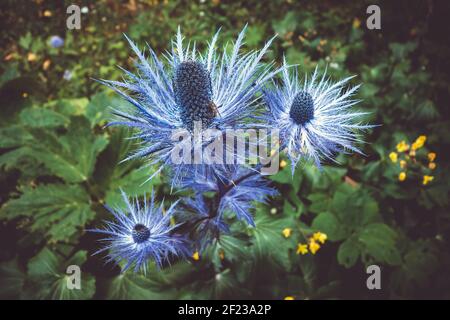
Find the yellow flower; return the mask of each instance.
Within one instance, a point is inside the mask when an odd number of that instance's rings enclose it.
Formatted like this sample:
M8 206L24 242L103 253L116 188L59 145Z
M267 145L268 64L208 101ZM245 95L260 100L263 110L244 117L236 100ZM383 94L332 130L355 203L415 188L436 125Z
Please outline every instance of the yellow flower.
M197 251L193 253L192 258L193 260L198 261L200 259L199 252Z
M30 52L29 54L28 52L27 59L30 63L31 62L35 61L37 58L37 56L33 53Z
M320 242L320 243L324 244L327 239L327 235L325 233L319 232L317 232L313 234L313 239Z
M310 250L312 254L314 254L319 250L321 246L312 238L311 237L309 244L309 250Z
M404 152L408 150L409 150L409 145L403 140L399 143L398 143L396 147L398 153L399 152Z
M43 66L43 70L45 71L49 68L51 64L51 60L48 59L44 61Z
M423 185L427 185L429 182L433 181L434 177L435 176L431 176L425 175L423 177Z
M425 135L420 135L412 145L411 149L414 150L416 150L422 148L426 140L427 139Z
M436 167L436 163L435 162L431 162L428 164L428 168L432 170L434 170Z
M283 299L286 300L295 300L293 296L287 296Z
M407 162L404 160L400 160L400 166L402 169L406 167L407 166Z
M45 10L43 14L45 17L51 17L52 16L52 12L49 10Z
M414 157L416 156L416 152L414 149L410 150L409 155L409 156Z
M290 237L292 233L292 229L290 228L284 228L282 232L285 238L286 238Z
M427 153L429 154L427 155L430 162L433 162L434 161L436 157L436 153L432 152L429 152L431 153Z
M405 172L401 172L398 177L399 182L400 181L404 181L406 178L406 174Z
M287 163L285 160L282 160L280 163L280 168L282 168L286 167Z
M398 159L398 156L396 152L391 152L389 155L390 160L394 163L396 163Z
M361 24L361 20L357 18L354 18L352 25L354 29L358 29L359 28Z
M306 255L304 254L308 253L308 249L306 244L303 244L299 243L297 249L296 253L299 254Z

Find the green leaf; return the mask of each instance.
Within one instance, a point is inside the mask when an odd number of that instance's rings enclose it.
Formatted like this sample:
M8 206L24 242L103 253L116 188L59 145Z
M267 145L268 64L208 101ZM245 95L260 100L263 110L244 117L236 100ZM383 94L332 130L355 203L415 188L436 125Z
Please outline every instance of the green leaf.
M294 223L291 218L282 218L282 219L269 216L262 214L256 215L256 216L255 222L256 227L249 229L250 232L253 236L252 241L253 245L251 248L256 258L261 259L269 257L274 261L286 269L290 269L289 249L291 249L291 242L282 237L282 230L287 227L294 225Z
M360 254L360 249L358 244L355 238L351 237L345 241L340 245L337 253L337 257L338 263L348 268L352 267L357 261L358 258Z
M318 231L322 232L326 234L329 240L333 241L337 241L345 238L346 234L341 226L341 224L334 214L327 212L323 212L318 215L313 221L312 228Z
M219 239L214 241L207 249L204 254L206 256L214 263L216 270L220 270L223 264L223 261L235 262L245 258L245 257L248 252L248 244L245 240L240 239L234 235L233 236L227 235L221 235Z
M26 275L21 270L16 259L9 261L0 263L0 299L18 299L22 292L26 279Z
M116 206L121 207L124 205L123 198L120 193L120 189L124 191L128 196L141 196L151 191L151 187L160 183L160 178L157 176L153 177L151 181L147 179L155 172L154 168L143 167L141 168L134 169L127 173L124 173L124 175L116 177L112 179L110 184L109 189L106 194L105 201L110 206ZM114 172L118 173L119 169ZM118 164L119 167L122 164Z
M108 287L107 299L129 299L136 300L159 299L176 299L176 290L173 288L165 288L164 290L148 277L148 278L142 275L129 272L118 276L111 281Z
M80 231L88 221L94 218L95 214L90 207L90 200L89 196L81 186L74 185L54 184L49 185L41 185L35 188L24 188L23 193L19 198L10 200L4 204L0 211L0 218L3 220L11 220L17 217L26 217L29 221L25 226L30 231L38 231L45 237L50 239L55 242L69 239L73 235Z
M68 125L71 120L67 117L50 109L42 108L25 108L20 114L20 120L23 125L33 128L50 127L48 128L63 126Z
M383 262L392 265L397 265L401 263L401 257L396 245L397 234L394 230L385 224L379 223L373 223L364 228L358 235L358 239L365 247L365 252L372 257L378 262Z
M28 275L31 281L30 287L28 289L28 295L36 299L68 300L81 299L91 299L95 292L95 278L85 272L81 272L80 289L69 289L68 284L71 280L68 273L66 273L68 266L73 265L80 267L86 261L87 255L87 251L78 251L71 259L66 260L58 256L45 247L40 253L31 259L28 264Z
M295 12L289 11L282 20L273 23L273 27L276 33L277 33L281 36L283 36L290 32L296 31L295 30L297 25L298 19L298 18Z
M67 129L67 133L63 135L59 135L55 132L39 129L29 129L34 141L30 142L29 146L33 151L31 155L37 160L45 164L48 169L56 175L64 179L66 182L73 183L86 181L91 175L93 171L97 156L107 145L109 140L104 136L96 136L91 130L89 122L85 117L72 117L70 125Z
M4 127L0 128L0 148L7 148L18 147L22 145L32 137L22 126L18 125L10 125L12 126Z

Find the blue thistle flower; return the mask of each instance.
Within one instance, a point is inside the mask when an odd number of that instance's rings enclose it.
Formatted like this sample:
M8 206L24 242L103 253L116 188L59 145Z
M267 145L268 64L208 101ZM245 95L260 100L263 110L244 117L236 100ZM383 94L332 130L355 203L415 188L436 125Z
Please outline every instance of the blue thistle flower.
M213 37L205 54L197 52L195 44L184 46L180 27L171 49L165 56L168 62L166 66L160 61L152 48L148 46L149 58L127 37L132 49L139 59L136 63L139 73L135 74L125 70L126 79L122 82L103 80L98 81L111 88L134 106L133 110L114 109L114 114L120 118L109 125L120 125L138 129L134 138L142 140L140 149L125 159L145 157L151 165L159 162L160 167L154 174L159 173L165 165L172 165L171 154L174 147L186 142L172 141L173 130L182 129L191 134L196 120L201 123L203 129L213 128L222 133L229 129L247 128L251 126L247 120L260 106L256 94L264 83L275 75L279 70L272 70L273 62L262 66L261 61L274 38L270 39L260 51L251 51L244 54L240 52L246 28L246 26L240 33L230 53L225 50L220 55L216 49L219 31ZM186 166L182 164L172 166L174 182L186 170ZM215 138L215 136L208 141L203 141L203 147ZM192 134L192 141L197 138Z
M55 48L59 48L63 46L64 44L64 39L56 35L51 37L49 42L52 47Z
M116 210L106 207L115 217L116 222L106 221L105 229L94 229L89 231L106 235L108 237L99 240L108 244L94 254L97 254L109 250L107 262L113 261L117 263L122 261L126 261L123 272L134 265L134 272L141 270L146 272L147 266L147 261L150 259L154 260L157 266L161 267L164 262L167 261L170 255L181 256L185 254L187 248L185 239L173 232L178 225L170 225L170 219L175 211L175 207L178 201L171 206L168 210L164 211L162 203L158 208L154 202L154 194L152 193L149 206L144 198L144 207L140 206L137 198L131 203L126 195L122 192L122 197L126 203L128 212L117 209Z
M213 168L206 166L184 178L181 185L186 188L192 188L196 193L201 194L207 192L215 192L216 196L212 201L216 212L212 212L208 208L208 215L222 219L225 213L228 212L235 214L238 219L244 220L252 226L255 226L251 212L254 207L254 202L264 203L268 196L272 196L277 194L276 190L269 186L269 181L259 174L256 170L236 165L226 165Z
M333 84L326 76L326 71L319 80L317 67L309 80L306 75L303 84L299 82L296 69L292 77L285 67L282 74L283 87L274 84L274 89L264 90L264 99L270 112L262 117L269 127L280 129L280 149L286 150L291 162L293 171L300 158L312 159L319 167L322 160L327 159L334 161L337 152L350 151L362 153L354 144L362 141L357 132L374 126L362 124L359 119L367 112L351 112L351 107L360 101L351 99L359 87L358 85L347 90L343 89L352 77L348 77Z

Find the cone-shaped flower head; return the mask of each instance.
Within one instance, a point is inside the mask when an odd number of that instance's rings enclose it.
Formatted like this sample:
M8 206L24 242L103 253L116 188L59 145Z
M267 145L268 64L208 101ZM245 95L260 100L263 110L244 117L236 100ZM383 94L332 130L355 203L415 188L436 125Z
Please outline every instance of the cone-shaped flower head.
M313 159L318 166L325 159L334 160L337 153L348 151L362 153L354 144L361 141L357 132L374 126L361 124L361 119L367 113L352 111L351 107L360 101L351 99L360 85L345 90L347 83L352 77L333 83L326 77L325 72L319 79L317 68L310 78L306 76L303 84L298 81L297 69L291 76L286 66L282 74L282 86L274 85L274 89L264 91L264 96L269 112L262 118L269 128L278 128L280 132L280 140L281 148L286 150L291 161L293 170L300 158Z

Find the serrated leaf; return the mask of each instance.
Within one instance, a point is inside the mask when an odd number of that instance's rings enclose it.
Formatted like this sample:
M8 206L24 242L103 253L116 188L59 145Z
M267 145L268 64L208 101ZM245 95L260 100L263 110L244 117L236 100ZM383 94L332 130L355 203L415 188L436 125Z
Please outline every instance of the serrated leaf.
M374 223L365 227L358 235L358 239L365 247L365 252L372 257L378 262L386 263L392 265L397 265L401 263L401 257L396 245L397 234L394 230L385 224L379 223Z
M19 115L21 123L25 126L33 128L39 128L46 127L51 128L55 127L69 125L70 119L62 114L46 108L25 108Z
M357 261L360 254L360 249L356 240L354 237L350 237L350 238L343 242L340 246L337 253L337 257L338 263L342 265L347 268L349 268L353 266Z
M289 251L291 243L285 240L282 235L282 230L293 225L293 221L289 218L276 218L261 214L256 215L255 223L256 227L249 229L253 236L251 240L253 244L251 248L257 260L269 257L283 267L288 270L290 267Z
M238 261L244 258L248 252L248 248L249 244L245 241L234 236L228 235L221 235L219 239L214 241L207 249L204 255L208 257L214 264L216 270L220 270L224 260L232 262Z
M49 185L41 185L33 189L28 188L23 189L23 193L19 198L10 200L4 204L0 211L0 218L3 220L10 220L19 217L26 218L31 221L25 225L29 231L38 231L45 237L51 239L55 242L68 239L83 228L86 223L94 218L95 214L90 207L90 200L89 196L81 186L74 185L54 184Z
M40 253L31 259L28 264L28 275L31 281L31 287L27 289L32 298L39 299L70 300L77 299L91 299L95 292L95 278L85 272L81 272L80 289L69 289L68 284L71 280L66 272L68 266L73 265L80 267L85 262L87 255L86 251L78 251L71 259L66 260L58 256L45 247Z
M37 160L45 164L48 169L56 175L64 179L66 182L73 183L86 181L91 175L93 171L97 156L107 145L109 140L104 136L96 136L91 130L89 122L85 117L73 117L65 135L57 135L56 132L39 129L28 129L34 140L27 145L33 150L32 155Z
M313 221L312 228L318 231L325 233L329 239L329 240L333 241L337 241L343 239L346 235L344 229L341 225L340 221L336 217L336 216L331 213L327 212L323 212L318 215Z
M27 140L32 139L30 135L22 126L18 125L10 125L12 126L4 127L0 128L0 148L9 148L18 147L24 144Z
M128 299L137 300L160 299L176 299L176 290L169 288L163 290L148 277L139 274L127 273L126 274L122 274L114 278L110 283L108 287L107 299Z
M9 261L0 263L0 299L18 299L20 296L24 286L26 279L26 275L21 270L18 264L16 259Z

